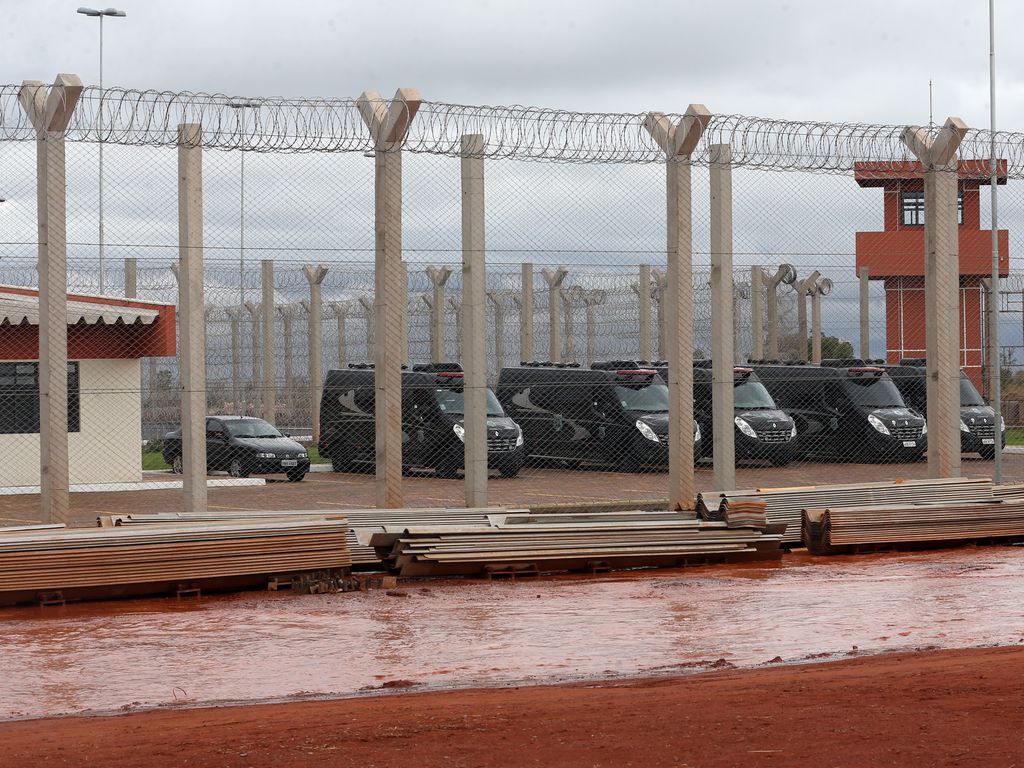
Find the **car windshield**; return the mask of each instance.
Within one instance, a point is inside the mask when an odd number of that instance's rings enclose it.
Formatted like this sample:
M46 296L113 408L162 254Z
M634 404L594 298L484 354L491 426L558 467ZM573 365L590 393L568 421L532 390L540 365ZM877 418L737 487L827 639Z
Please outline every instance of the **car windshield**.
M847 378L842 381L842 385L848 395L856 405L877 408L905 408L906 404L896 386L888 376L881 376L867 375L854 378Z
M465 415L464 390L459 389L438 388L434 390L435 398L441 410L447 414ZM503 417L505 414L498 400L491 390L486 389L486 408L488 417Z
M985 405L985 402L969 378L962 376L960 380L960 403L961 407L981 406Z
M622 408L627 411L650 412L668 412L668 390L667 386L660 382L625 386L621 385L615 385L615 394Z
M734 407L738 409L751 410L775 410L777 407L771 396L761 382L744 379L734 383Z
M246 438L275 438L282 437L282 434L273 426L264 420L258 419L244 419L224 422L229 432L233 437Z

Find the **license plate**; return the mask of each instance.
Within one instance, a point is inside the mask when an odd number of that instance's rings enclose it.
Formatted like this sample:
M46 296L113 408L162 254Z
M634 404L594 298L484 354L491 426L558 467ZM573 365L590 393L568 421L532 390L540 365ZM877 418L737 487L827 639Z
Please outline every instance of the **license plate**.
M987 445L994 445L994 438L982 438L982 444Z
M903 441L903 447L908 448L912 448L916 447L916 441Z
M286 459L281 461L281 467L295 467L298 465L298 461L294 459Z

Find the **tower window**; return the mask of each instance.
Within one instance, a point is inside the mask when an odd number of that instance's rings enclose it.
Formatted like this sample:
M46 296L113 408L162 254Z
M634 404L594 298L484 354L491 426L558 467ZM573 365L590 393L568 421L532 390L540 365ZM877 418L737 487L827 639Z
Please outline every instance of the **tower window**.
M906 226L923 225L925 221L925 203L923 190L912 192L901 192L900 199L901 225ZM962 190L958 195L958 224L963 224L963 195Z

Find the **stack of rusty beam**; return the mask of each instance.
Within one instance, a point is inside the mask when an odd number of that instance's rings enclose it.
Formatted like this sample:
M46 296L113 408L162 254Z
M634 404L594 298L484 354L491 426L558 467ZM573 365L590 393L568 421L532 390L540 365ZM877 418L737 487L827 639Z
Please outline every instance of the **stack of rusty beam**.
M756 527L729 528L726 522L697 519L691 512L638 512L529 514L517 513L489 515L485 523L462 526L412 525L386 525L382 531L359 531L360 542L374 547L387 568L403 576L444 575L475 575L516 568L534 573L581 570L590 571L637 567L663 567L718 560L744 560L780 556L780 534L768 534Z
M724 497L716 508L708 509L703 503L698 507L698 514L702 519L725 522L728 528L734 528L753 527L763 529L767 528L767 504L765 500L753 497Z
M301 510L275 511L210 511L198 514L168 513L109 515L100 515L96 522L101 526L127 526L225 520L321 517L343 516L349 523L347 541L354 568L379 568L381 563L373 547L360 544L356 535L356 530L383 531L385 526L395 525L461 526L487 523L488 515L526 511L501 507L469 508L439 508L433 508Z
M993 487L993 498L1006 501L1024 499L1024 483L1009 484L997 485Z
M881 505L923 504L939 501L952 503L984 501L993 501L993 485L990 479L949 478L932 480L915 480L837 485L830 485L703 492L698 494L697 505L698 514L712 516L721 513L722 504L728 505L733 499L759 499L766 502L767 521L771 524L786 525L783 537L783 544L798 544L802 541L801 513L802 509L820 509L830 507L855 507Z
M803 538L811 554L836 554L868 548L932 545L947 545L952 543L983 540L1016 540L1024 538L1024 500L1017 501L959 502L900 505L886 504L861 507L834 507L802 510Z
M0 603L35 601L40 593L61 592L69 599L110 595L172 592L183 584L202 585L257 583L268 576L320 571L344 571L351 567L351 557L346 543L347 523L344 519L310 519L187 523L133 527L15 531L0 536Z

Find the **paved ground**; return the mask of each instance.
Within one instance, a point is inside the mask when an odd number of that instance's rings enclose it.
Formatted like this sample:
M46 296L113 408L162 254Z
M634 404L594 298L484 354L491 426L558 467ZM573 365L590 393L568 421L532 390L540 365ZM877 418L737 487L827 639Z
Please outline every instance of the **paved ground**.
M489 485L490 503L522 506L616 500L641 501L667 498L667 473L630 474L608 471L526 469L515 479L494 476ZM371 507L376 504L373 475L314 472L296 485L271 476L265 487L210 488L209 503L212 509L321 509ZM927 478L926 462L907 464L795 464L782 468L755 465L737 468L737 484L739 488L774 487L832 483L881 481L899 478ZM93 525L98 512L182 511L181 490L150 490L146 491L72 494L72 513L75 524ZM460 506L464 504L464 486L461 480L444 480L427 475L405 477L405 493L407 506ZM0 496L0 526L39 520L39 495ZM1004 455L1004 479L1024 483L1024 454L1008 453ZM977 477L992 477L993 463L964 456L963 475ZM697 489L713 489L711 467L697 469Z

